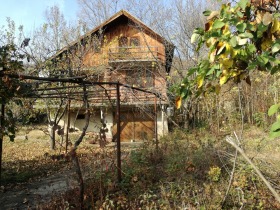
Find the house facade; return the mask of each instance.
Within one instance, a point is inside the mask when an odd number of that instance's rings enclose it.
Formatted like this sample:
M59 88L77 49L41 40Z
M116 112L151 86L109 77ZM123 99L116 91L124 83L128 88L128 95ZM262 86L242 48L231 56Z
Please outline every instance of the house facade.
M102 24L83 36L78 40L70 44L57 53L52 59L56 69L61 73L71 76L86 76L87 81L100 82L109 82L105 85L96 87L92 87L91 91L94 95L90 98L91 116L90 122L87 131L98 133L103 129L106 133L106 140L114 140L116 132L116 89L110 85L110 82L118 82L125 85L120 86L120 101L121 141L133 141L153 139L155 135L160 136L166 134L168 130L167 116L165 112L168 105L166 77L170 70L174 50L174 46L139 20L131 15L127 11L121 10ZM67 114L71 128L82 129L85 123L85 118L84 109L76 102L71 103L71 112ZM141 90L149 91L156 94L152 94ZM134 87L139 89L128 88Z

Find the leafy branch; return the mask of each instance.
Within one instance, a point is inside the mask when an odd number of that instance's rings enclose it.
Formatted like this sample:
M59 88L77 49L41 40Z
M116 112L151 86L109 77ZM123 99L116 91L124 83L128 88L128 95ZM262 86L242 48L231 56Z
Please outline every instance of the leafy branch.
M219 94L221 87L232 79L236 84L244 80L251 86L250 73L256 71L264 71L273 74L279 72L280 66L279 54L280 50L280 13L276 4L266 5L265 9L259 5L254 5L248 0L241 0L233 6L230 3L222 5L219 11L206 11L203 13L207 18L204 28L195 28L190 42L198 44L196 50L199 51L204 44L208 49L208 55L206 59L201 59L195 67L189 69L187 77L183 80L178 91L179 95L176 101L177 108L181 108L182 100L193 94L198 95L204 94L207 92L215 92ZM280 136L280 121L278 120L271 131L273 137Z

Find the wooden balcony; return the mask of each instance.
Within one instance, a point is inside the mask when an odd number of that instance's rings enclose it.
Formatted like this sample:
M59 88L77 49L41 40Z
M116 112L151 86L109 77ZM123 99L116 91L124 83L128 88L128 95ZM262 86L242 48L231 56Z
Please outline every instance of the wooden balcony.
M131 46L127 47L122 47L110 48L108 53L109 60L109 64L123 63L140 62L164 62L165 60L165 56L162 52L161 54L160 51L158 47L140 46Z

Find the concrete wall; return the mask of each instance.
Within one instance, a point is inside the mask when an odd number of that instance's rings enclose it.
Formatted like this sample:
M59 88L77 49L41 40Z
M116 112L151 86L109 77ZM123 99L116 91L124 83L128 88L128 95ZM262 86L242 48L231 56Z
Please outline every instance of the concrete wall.
M157 114L157 129L158 137L164 136L164 135L168 134L168 125L166 113L160 110L159 110Z
M99 133L101 126L102 126L101 121L101 109L94 110L96 111L91 112L91 115L87 132L92 132ZM77 116L77 112L71 112L70 115L70 128L74 128L78 130L82 130L85 125L85 119L80 119L78 118L83 118L84 114L84 112L80 112ZM106 133L106 137L108 140L112 139L112 132L113 120L113 116L112 112L105 109L104 108L103 114L104 112L105 122L108 129L108 132ZM67 117L66 117L61 120L60 125L65 127L66 129Z

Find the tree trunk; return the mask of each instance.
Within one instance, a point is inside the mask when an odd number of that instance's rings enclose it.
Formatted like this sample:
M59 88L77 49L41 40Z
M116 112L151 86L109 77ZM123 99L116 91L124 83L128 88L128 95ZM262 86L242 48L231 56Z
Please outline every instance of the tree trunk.
M56 126L54 125L50 125L49 127L50 141L50 148L51 150L55 150L55 134L56 128L55 130Z
M2 100L1 109L0 124L0 130L1 128L0 133L0 185L2 181L1 177L2 171L2 158L3 144L4 128L4 115L5 105L3 103L3 98Z

